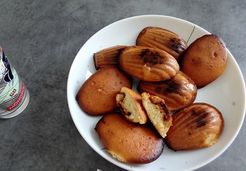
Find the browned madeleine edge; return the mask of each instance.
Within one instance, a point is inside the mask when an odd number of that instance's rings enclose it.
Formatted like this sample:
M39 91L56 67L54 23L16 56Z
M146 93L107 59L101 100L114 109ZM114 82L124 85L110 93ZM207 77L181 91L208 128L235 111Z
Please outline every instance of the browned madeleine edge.
M123 116L119 113L114 112L110 112L105 115L103 115L99 121L97 123L94 129L96 131L100 141L106 151L108 151L108 150L105 146L98 132L101 123L106 123L105 118L106 117L109 115L117 115L122 119L131 125L138 125L139 127L143 127L143 128L148 130L152 132L154 136L160 137L160 140L162 140L159 145L160 145L160 148L157 148L154 155L151 156L153 157L146 157L144 156L138 159L132 159L128 161L119 161L123 163L136 164L147 164L152 162L158 159L163 152L164 148L164 140L152 127L147 124L143 125L141 125L137 123L133 123L129 121ZM117 160L117 159L112 156L109 152L107 152L111 157Z
M199 102L197 103L193 103L186 107L179 110L174 113L173 114L173 119L177 113L193 105L205 105L212 108L217 112L218 112L219 115L222 122L221 125L222 123L220 131L218 133L218 137L217 139L218 141L223 131L224 127L224 119L222 113L215 107L210 104L203 102ZM200 148L196 149L198 148L184 149L174 149L170 144L167 139L166 137L164 140L164 141L167 147L172 150L175 151L185 151L198 150L200 149L207 148L211 147L212 146ZM212 147L214 145L213 143Z

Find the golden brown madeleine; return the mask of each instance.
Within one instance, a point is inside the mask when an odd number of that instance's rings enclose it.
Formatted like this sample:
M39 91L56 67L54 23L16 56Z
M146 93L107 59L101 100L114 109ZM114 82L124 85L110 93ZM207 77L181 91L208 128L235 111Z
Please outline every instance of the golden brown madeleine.
M179 70L179 66L175 58L170 55L166 52L165 51L153 48L144 47L138 46L131 46L133 47L128 47L124 49L121 53L120 58L120 67L128 74L141 80L148 81L161 81L169 79L176 75L177 71Z
M145 109L147 113L148 117L156 129L163 138L165 138L168 131L172 124L172 118L165 104L165 101L159 97L157 96L153 96L145 92L141 94L142 98L142 102Z
M118 46L114 46L107 48L103 49L95 53L93 57L94 59L94 64L96 69L98 70L98 69L110 66L114 66L118 65L119 61L119 56L120 52L127 46L120 45L116 45Z
M226 67L227 61L227 55L226 48L223 42L218 36L214 35L204 35L193 42L187 49L182 57L181 66L181 70L186 74L194 81L198 88L205 86L219 77L224 71Z
M166 140L169 147L174 150L189 150L202 148L211 146L215 144L220 136L222 132L223 128L223 119L222 115L219 110L212 106L208 104L204 103L195 103L181 110L174 115L173 116L173 126L169 130L167 134Z
M158 48L167 52L177 59L178 59L179 55L185 50L187 46L185 41L184 41L182 37L175 33L165 29L157 27L147 27L143 29L138 36L136 43L136 45L150 47L154 48Z
M98 134L101 141L107 151L115 158L122 162L129 163L147 163L151 162L155 160L159 157L163 150L163 140L156 132L151 129L139 124L132 123L125 119L122 115L114 113L109 113L111 114L104 115L100 121L97 124L95 129Z
M130 121L136 123L144 124L147 122L147 118L146 113L142 105L142 100L141 95L131 89L130 89L126 87L122 87L120 93L119 92L116 96L116 102L118 107L120 107L120 109L123 115Z
M77 100L80 106L83 110L85 112L89 114L90 115L101 115L107 112L109 112L116 108L116 100L115 102L116 95L120 90L122 86L131 88L132 84L131 80L125 75L115 67L107 67L109 68L104 68L100 70L95 73L89 78L86 80L80 89L76 97Z
M170 111L174 111L182 108L194 102L195 99L197 94L197 89L195 83L186 75L180 71L172 78L172 79L160 82L150 82L140 81L138 86L138 90L141 92L147 92L153 95L159 96L160 97L165 100L165 103Z

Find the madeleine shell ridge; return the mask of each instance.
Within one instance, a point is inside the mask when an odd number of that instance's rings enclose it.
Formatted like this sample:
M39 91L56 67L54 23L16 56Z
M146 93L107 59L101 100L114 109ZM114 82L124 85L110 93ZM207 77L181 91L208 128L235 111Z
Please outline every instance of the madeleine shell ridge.
M134 46L126 48L121 52L120 59L120 66L122 70L123 70L130 75L140 80L149 81L154 81L152 82L167 80L175 76L176 74L179 70L179 65L174 57L169 54L166 52L158 49L138 46Z
M163 50L167 52L177 59L178 59L181 53L187 48L187 44L182 37L175 33L169 30L163 28L157 27L147 27L143 29L138 36L136 41L136 45L149 47L156 48Z
M194 102L195 99L197 94L197 88L195 84L187 75L180 71L174 76L174 77L169 80L164 81L160 82L152 82L140 81L138 85L138 90L141 92L147 92L153 95L159 96L160 97L165 100L165 103L170 111L175 111L185 107L189 105Z
M223 131L224 123L223 117L220 111L214 107L208 104L204 103L195 103L179 111L173 115L173 126L169 130L167 134L166 141L169 147L174 150L189 150L203 148L211 146L215 144Z

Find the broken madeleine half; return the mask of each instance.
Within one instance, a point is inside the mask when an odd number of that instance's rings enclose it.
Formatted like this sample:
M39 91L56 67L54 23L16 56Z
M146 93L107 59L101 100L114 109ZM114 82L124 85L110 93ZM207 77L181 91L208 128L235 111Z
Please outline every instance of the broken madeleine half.
M162 137L165 138L168 131L172 124L172 116L170 115L168 110L165 104L165 101L159 97L157 96L153 96L145 92L141 94L142 98L142 102L148 116L148 117L153 125Z
M126 87L122 87L120 91L121 92L116 95L116 101L117 105L120 109L122 114L130 121L136 123L144 124L147 122L147 118L146 113L142 105L142 102L141 95L131 89Z
M208 104L204 103L195 103L181 110L173 115L173 126L169 130L167 134L166 141L169 147L174 150L189 150L203 148L211 146L215 144L220 136L222 132L223 128L223 119L222 115L220 111L214 107Z

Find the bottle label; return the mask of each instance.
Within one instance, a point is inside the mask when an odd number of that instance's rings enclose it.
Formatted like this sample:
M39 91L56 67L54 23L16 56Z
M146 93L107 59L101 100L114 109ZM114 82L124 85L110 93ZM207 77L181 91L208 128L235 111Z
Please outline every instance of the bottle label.
M0 114L4 114L6 112L14 110L22 103L25 93L25 87L22 81L20 80L18 75L16 71L11 65L8 60L3 51L1 47L0 49Z

